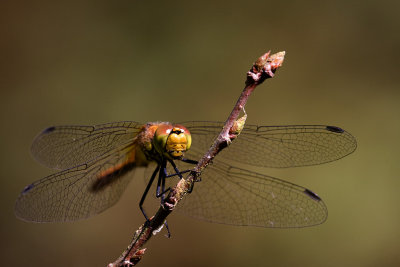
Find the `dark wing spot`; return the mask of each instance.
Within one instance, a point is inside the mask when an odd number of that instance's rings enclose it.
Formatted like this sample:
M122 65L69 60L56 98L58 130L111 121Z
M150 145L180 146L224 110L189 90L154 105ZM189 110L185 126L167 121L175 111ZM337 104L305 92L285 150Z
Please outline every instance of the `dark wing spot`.
M337 133L343 133L344 131L344 130L338 127L334 126L326 126L326 130Z
M317 201L321 201L321 198L315 193L308 189L306 189L305 188L304 193L313 199Z
M55 129L54 125L53 127L50 127L44 130L43 133L46 134L51 132L55 130Z
M34 184L31 184L27 186L23 189L22 194L25 194L29 192L34 186Z

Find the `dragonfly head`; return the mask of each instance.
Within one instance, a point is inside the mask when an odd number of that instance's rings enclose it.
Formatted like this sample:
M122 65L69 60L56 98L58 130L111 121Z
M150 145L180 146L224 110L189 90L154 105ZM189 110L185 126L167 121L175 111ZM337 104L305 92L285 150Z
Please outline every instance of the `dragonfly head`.
M185 151L189 149L191 145L191 135L189 131L185 127L181 125L171 125L165 124L159 126L156 131L154 137L154 145L158 152L171 159L178 159L182 157Z

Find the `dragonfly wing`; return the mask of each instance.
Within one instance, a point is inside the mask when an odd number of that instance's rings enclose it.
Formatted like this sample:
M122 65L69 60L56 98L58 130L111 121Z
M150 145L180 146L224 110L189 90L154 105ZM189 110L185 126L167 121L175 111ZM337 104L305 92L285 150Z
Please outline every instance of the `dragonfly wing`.
M250 125L244 129L242 133L237 139L237 143L227 150L226 155L233 154L236 161L242 162L253 165L268 167L275 167L280 168L316 165L337 160L353 152L356 148L356 140L352 135L339 127L322 125L300 125L278 126L258 126ZM248 150L243 153L245 147Z
M125 122L120 122L96 125L94 126L56 126L47 128L36 137L31 148L31 152L36 160L47 167L60 170L73 167L90 161L105 154L109 151L120 146L131 143L143 124L127 121Z
M58 222L73 221L90 217L103 211L116 203L119 199L132 177L132 175L127 175L128 171L132 170L134 166L127 164L126 151L121 149L112 151L108 154L89 162L54 174L35 182L24 189L17 200L15 208L15 212L18 217L26 221L41 222ZM133 145L124 149L128 150L133 149ZM114 166L121 166L117 171Z
M234 140L230 146L219 153L217 157L221 159L231 160L247 164L258 166L279 168L296 167L321 164L337 160L353 152L356 148L357 144L355 138L349 133L339 127L322 125L298 125L276 126L264 126L246 125L240 135ZM206 152L223 127L223 123L217 122L188 122L184 124L192 134L192 146L194 150Z
M323 223L327 217L327 208L321 199L312 191L300 186L269 176L234 167L217 160L213 164L208 166L201 175L201 182L196 183L191 194L186 195L184 199L178 204L178 210L192 217L212 222L234 225L285 228L313 226Z

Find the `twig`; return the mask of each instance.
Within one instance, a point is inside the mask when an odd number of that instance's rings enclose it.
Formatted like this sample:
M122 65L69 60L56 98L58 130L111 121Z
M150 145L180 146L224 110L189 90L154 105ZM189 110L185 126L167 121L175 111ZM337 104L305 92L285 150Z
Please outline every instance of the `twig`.
M230 144L240 133L244 126L246 118L246 114L242 117L238 119L240 112L243 110L248 98L255 88L262 83L265 79L274 77L274 73L283 63L285 52L281 52L271 55L269 51L257 59L247 74L246 85L242 93L232 111L230 115L226 121L222 130L208 151L198 163L196 167L192 170L186 179L181 179L177 184L170 192L165 200L165 202L151 219L143 224L135 233L131 243L121 256L115 262L108 265L108 267L131 266L136 265L143 256L146 249L141 249L147 241L161 229L168 215L171 213L178 203L191 188L206 167L219 152Z

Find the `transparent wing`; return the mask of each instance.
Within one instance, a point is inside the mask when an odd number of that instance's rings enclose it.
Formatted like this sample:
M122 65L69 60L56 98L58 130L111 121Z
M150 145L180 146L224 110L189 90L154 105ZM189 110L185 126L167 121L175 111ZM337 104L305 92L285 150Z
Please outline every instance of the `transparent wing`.
M135 167L131 164L127 164L127 159L126 154L135 147L131 144L123 148L115 149L108 154L86 163L54 174L35 182L24 189L17 200L15 210L17 217L26 221L41 222L59 222L72 221L86 218L101 212L113 205L118 201L133 175L126 174ZM114 166L120 166L117 170Z
M50 127L46 129L36 137L31 147L31 151L35 159L42 164L50 168L62 170L62 169L71 168L88 162L106 153L111 150L132 142L138 132L143 124L135 122L126 121L90 126L60 126Z
M299 125L277 126L264 126L246 125L241 133L238 137L230 146L219 153L217 157L220 159L233 160L238 162L257 166L281 168L314 165L330 162L341 158L353 152L357 146L355 138L349 133L339 127L322 125ZM192 148L186 153L189 159L193 154L193 150L200 151L204 153L208 150L216 136L218 135L222 128L224 123L218 122L184 122L183 125L188 128L192 135Z
M229 224L234 225L285 228L313 226L323 223L327 217L327 208L321 199L312 191L300 186L269 176L234 167L228 165L220 161L215 160L213 164L208 166L201 175L201 182L195 183L194 188L191 194L186 195L178 205L177 210L195 218L217 223Z

